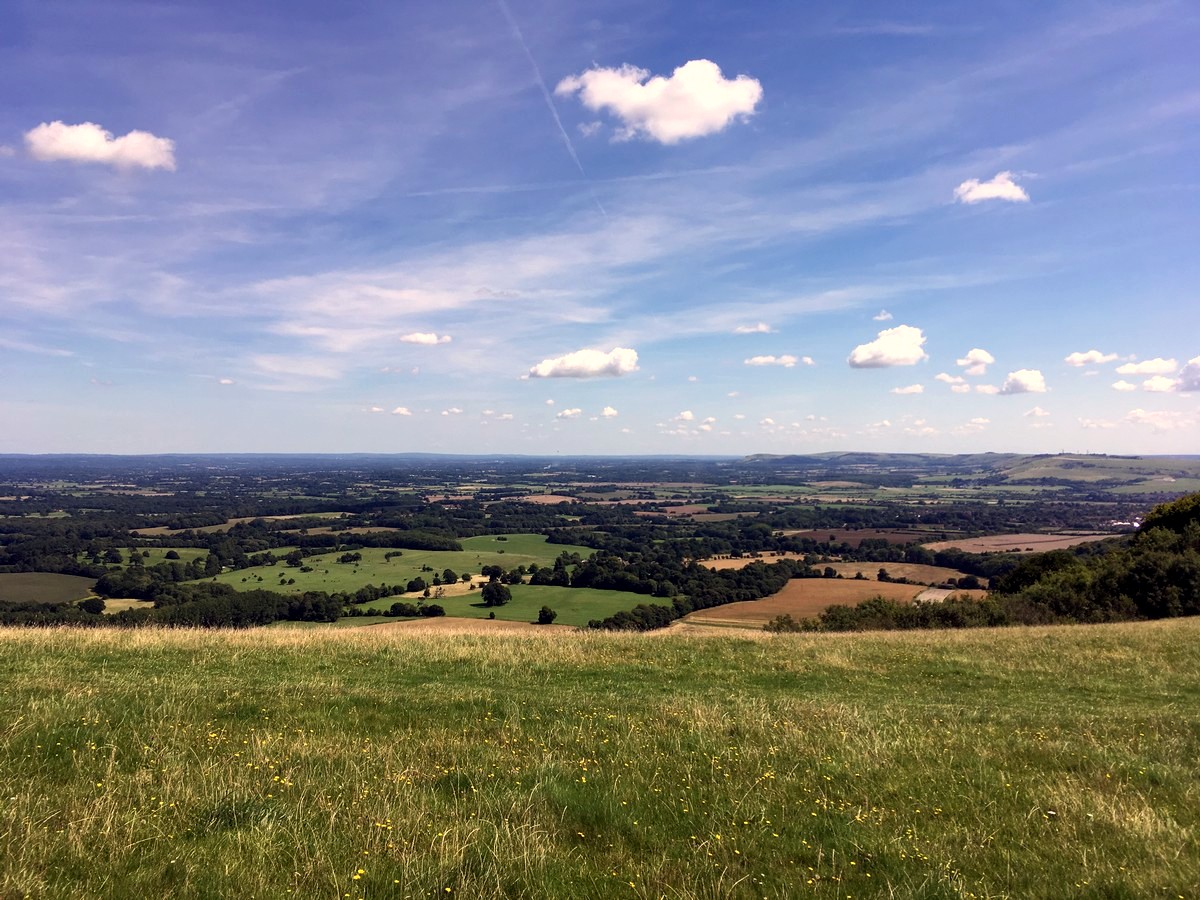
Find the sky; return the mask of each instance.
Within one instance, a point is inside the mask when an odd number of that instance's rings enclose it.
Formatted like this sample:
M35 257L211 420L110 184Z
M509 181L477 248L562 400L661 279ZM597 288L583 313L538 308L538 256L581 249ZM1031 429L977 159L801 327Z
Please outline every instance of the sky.
M747 455L830 451L1200 453L1200 68L1200 7L1191 2L711 2L529 0L173 2L7 0L0 8L0 452L382 452Z

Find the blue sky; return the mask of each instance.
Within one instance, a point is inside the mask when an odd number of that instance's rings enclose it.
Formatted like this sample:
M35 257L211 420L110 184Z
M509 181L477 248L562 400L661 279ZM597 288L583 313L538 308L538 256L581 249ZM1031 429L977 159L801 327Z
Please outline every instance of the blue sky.
M574 3L563 0L254 3L9 0L0 14L0 452L373 451L745 454L838 450L1200 453L1200 171L1199 9L1193 3Z

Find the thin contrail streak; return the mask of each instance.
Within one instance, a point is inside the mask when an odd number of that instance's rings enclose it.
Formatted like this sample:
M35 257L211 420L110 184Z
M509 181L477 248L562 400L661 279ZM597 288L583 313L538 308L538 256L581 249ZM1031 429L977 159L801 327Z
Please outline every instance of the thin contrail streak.
M562 123L551 95L537 63L531 52L520 28L512 14L506 0L496 0L518 42L522 48L530 64L546 104L555 123L568 153L584 179L589 180L587 175L567 131ZM601 213L607 217L607 213L588 181L593 200Z

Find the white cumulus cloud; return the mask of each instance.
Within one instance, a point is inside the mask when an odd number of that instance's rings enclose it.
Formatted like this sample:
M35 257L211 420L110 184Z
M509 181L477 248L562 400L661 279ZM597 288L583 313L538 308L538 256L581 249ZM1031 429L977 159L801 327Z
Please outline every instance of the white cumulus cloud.
M1170 392L1175 390L1178 384L1178 380L1161 375L1157 375L1143 381L1142 385L1142 389L1148 392Z
M406 343L425 345L436 345L449 343L453 339L448 335L439 335L435 333L417 332L412 333L400 336L399 341Z
M1177 390L1181 391L1192 392L1200 391L1200 355L1190 359L1180 372L1178 381Z
M633 349L617 347L606 353L598 350L584 349L558 357L545 359L529 370L528 377L543 378L555 378L559 377L582 378L601 376L622 376L638 370L638 353Z
M921 328L905 325L900 325L880 332L875 340L855 347L848 358L849 365L858 368L866 368L914 365L928 357L923 349L926 339Z
M569 408L561 411L556 414L556 419L569 419L578 418L582 413L582 408Z
M44 161L62 161L103 163L120 168L175 169L174 141L137 129L117 138L97 124L88 122L77 125L68 125L59 120L37 126L24 134L27 151L33 158Z
M971 179L963 182L955 189L954 196L960 203L972 204L988 200L1002 200L1014 202L1029 202L1029 197L1025 190L1014 182L1010 171L1003 171L996 174L991 180L982 182L977 179Z
M681 421L688 422L693 421L695 417L694 414L690 409L682 411L675 417L677 421Z
M1137 385L1122 379L1117 381L1112 384L1112 389L1123 392L1129 392L1137 390Z
M613 418L618 416L618 410L611 406L605 406L599 415L604 418Z
M935 380L951 385L963 385L966 380L962 377L943 372L936 375Z
M1164 375L1174 373L1179 366L1175 359L1154 358L1140 362L1128 363L1118 367L1115 372L1122 375Z
M1026 417L1040 418L1050 416L1049 412L1039 406L1036 406L1023 414Z
M1027 369L1022 369L1009 373L1000 389L1000 393L1007 394L1034 393L1045 393L1047 389L1043 375L1039 370Z
M973 348L962 358L956 359L956 364L965 369L965 374L971 376L980 376L986 373L987 367L995 362L995 358L987 351L979 348Z
M1081 367L1089 365L1097 365L1111 362L1117 359L1117 354L1113 353L1104 353L1094 349L1082 352L1076 351L1065 357L1064 362L1069 365L1075 367Z
M893 388L890 393L898 395L910 395L921 394L924 392L924 388L922 384L917 383L902 387Z
M411 416L412 412L409 408L402 406L396 406L391 412L392 415L405 416Z
M753 325L740 325L734 328L733 333L738 335L745 334L774 333L775 329L766 323L759 322Z
M751 116L762 96L762 85L755 79L743 74L731 79L724 77L719 66L710 60L690 60L676 69L670 77L654 76L647 70L628 65L617 68L598 67L564 79L556 86L555 93L561 96L578 93L584 106L594 111L608 110L620 120L623 127L616 133L619 140L644 135L665 145L721 131L736 119Z
M881 309L880 312L873 317L873 321L890 321L893 319L893 315L885 309Z
M780 366L788 368L794 367L798 361L797 357L785 354L780 356L768 355L755 356L744 360L744 364L748 366Z

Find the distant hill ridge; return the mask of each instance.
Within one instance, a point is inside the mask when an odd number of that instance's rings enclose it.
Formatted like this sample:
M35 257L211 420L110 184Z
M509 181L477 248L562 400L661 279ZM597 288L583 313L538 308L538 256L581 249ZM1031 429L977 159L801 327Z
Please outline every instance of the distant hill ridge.
M944 454L849 452L824 452L819 454L799 455L754 454L743 459L744 464L770 466L777 469L791 469L811 475L820 472L877 471L906 472L917 476L954 475L1011 483L1091 482L1106 485L1143 482L1159 478L1166 486L1176 479L1200 479L1200 456L1125 456L1077 454L1025 454L1003 453Z

